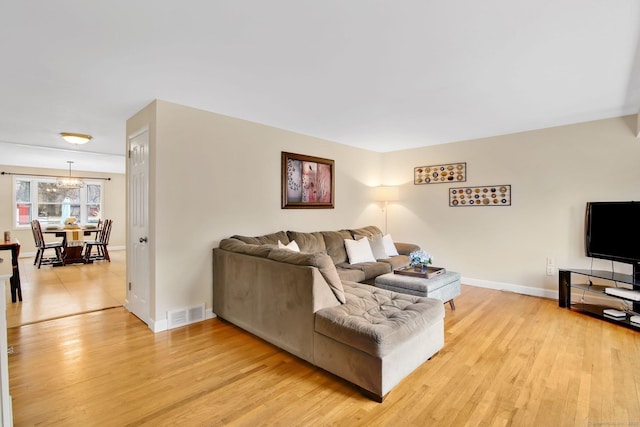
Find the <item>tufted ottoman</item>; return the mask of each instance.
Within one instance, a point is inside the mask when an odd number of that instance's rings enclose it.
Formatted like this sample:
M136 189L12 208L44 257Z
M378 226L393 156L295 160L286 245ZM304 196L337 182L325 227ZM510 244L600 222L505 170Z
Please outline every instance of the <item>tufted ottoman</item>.
M429 279L396 274L392 272L379 276L375 280L375 286L380 288L413 295L439 299L443 302L449 302L451 309L455 311L454 298L460 295L461 291L460 273L448 271L442 274Z
M346 304L322 309L315 314L314 349L314 364L358 385L372 394L379 402L400 381L441 349L444 345L444 309L441 300L420 297L389 291L363 284L344 281Z

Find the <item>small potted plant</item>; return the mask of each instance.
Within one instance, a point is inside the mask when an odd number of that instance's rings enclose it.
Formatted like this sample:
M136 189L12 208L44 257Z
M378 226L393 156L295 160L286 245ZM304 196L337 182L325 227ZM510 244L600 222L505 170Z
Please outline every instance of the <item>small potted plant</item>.
M433 258L430 254L422 250L420 250L411 252L409 256L410 260L410 265L413 266L415 271L419 272L423 272L426 268L428 264L432 264Z

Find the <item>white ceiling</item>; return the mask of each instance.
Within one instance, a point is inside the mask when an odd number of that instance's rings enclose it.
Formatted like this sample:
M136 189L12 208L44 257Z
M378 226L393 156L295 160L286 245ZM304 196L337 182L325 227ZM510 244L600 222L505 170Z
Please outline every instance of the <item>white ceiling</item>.
M640 3L636 0L321 0L176 1L172 0L37 0L4 2L0 10L0 136L0 163L63 168L77 154L75 170L124 171L125 121L156 98L382 152L503 134L636 113L640 106ZM28 145L76 151L49 150L45 155L9 159L8 145L16 149ZM90 133L95 140L77 148L59 139L59 131ZM104 166L85 166L83 158L97 154L107 154ZM121 163L121 170L114 170L113 163Z

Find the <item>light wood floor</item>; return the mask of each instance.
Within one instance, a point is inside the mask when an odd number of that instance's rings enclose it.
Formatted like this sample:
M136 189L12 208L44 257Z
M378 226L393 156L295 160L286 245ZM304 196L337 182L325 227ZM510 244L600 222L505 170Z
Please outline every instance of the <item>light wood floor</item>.
M126 251L110 251L111 262L101 261L90 264L74 264L61 267L43 266L39 269L33 265L34 258L20 258L19 263L23 301L11 304L10 288L5 286L7 306L7 325L10 327L111 307L122 306L126 296Z
M9 343L16 351L9 358L15 425L115 426L222 425L254 425L425 426L503 425L524 426L621 426L640 425L640 333L559 308L556 301L464 286L462 296L456 300L456 312L446 306L445 347L432 360L428 361L392 390L382 405L366 399L353 386L217 318L177 329L155 334L122 307L9 329Z

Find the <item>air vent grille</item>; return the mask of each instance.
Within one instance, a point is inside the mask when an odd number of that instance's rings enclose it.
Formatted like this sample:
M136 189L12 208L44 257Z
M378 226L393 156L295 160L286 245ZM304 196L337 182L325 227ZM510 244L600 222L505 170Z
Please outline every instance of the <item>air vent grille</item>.
M199 305L186 308L168 311L168 329L174 328L201 321L205 319L204 304L199 304Z

